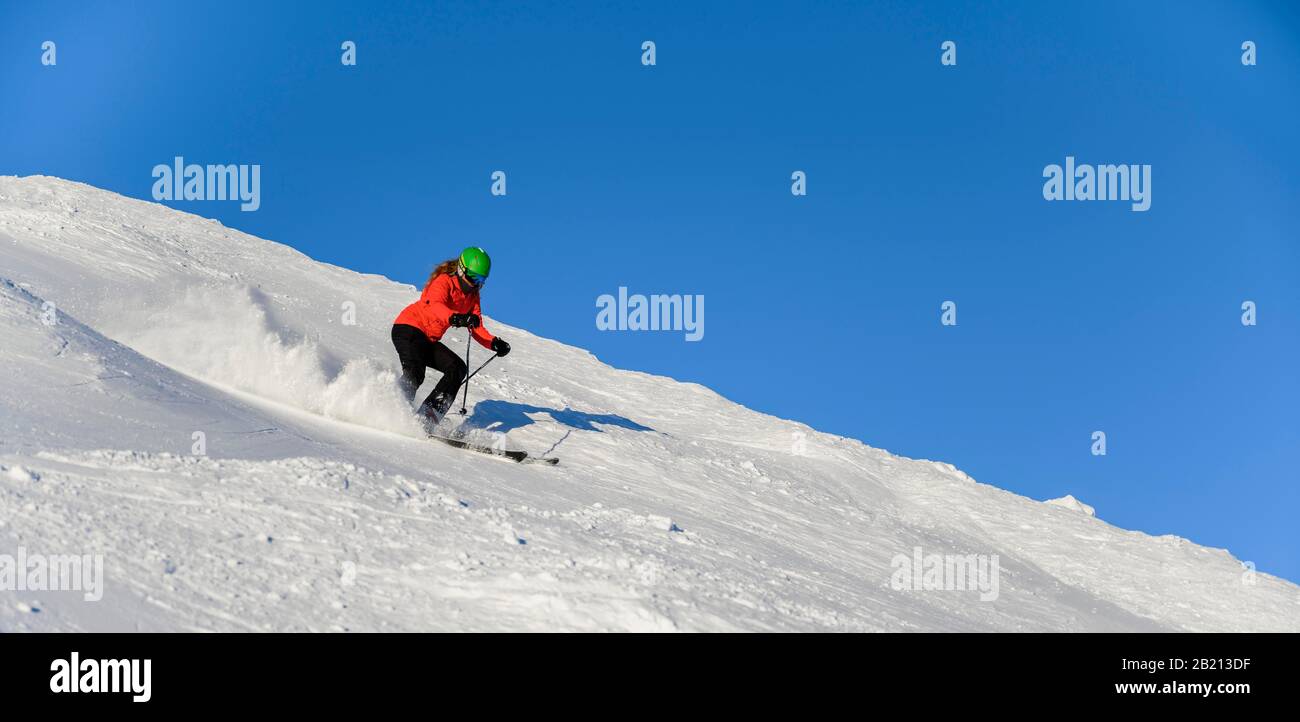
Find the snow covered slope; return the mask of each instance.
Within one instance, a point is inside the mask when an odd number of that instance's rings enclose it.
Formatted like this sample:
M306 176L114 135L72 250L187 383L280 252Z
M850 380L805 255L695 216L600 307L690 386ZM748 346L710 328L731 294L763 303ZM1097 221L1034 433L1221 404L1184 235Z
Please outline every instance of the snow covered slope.
M392 317L417 294L412 287L318 263L291 249L188 214L59 179L2 177L0 192L0 554L103 555L104 593L96 602L75 591L0 591L1 630L1300 630L1300 587L1264 574L1250 575L1225 551L1118 529L1084 512L1086 504L1044 504L977 483L947 464L908 459L740 407L699 386L608 367L588 353L495 322L516 351L476 377L468 425L512 447L562 456L560 467L522 466L421 440L394 386L396 366L388 335ZM898 582L899 561L919 554L996 556L995 588L920 589Z

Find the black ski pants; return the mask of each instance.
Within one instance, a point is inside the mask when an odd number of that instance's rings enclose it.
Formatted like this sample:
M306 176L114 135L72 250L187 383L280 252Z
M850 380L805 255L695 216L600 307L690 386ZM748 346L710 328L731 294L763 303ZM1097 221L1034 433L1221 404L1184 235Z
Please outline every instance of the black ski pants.
M465 362L443 343L431 341L419 328L403 324L397 324L392 327L391 337L402 367L400 386L408 401L413 401L417 391L424 381L427 367L431 367L443 374L430 395L426 399L423 405L433 405L437 397L449 398L458 390L467 373Z

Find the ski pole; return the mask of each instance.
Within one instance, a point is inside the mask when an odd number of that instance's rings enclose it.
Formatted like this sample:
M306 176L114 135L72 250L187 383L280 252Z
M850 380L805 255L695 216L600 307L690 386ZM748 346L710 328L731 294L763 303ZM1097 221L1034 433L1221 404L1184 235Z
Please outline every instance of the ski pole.
M461 385L467 385L469 380L473 378L476 374L489 364L493 360L499 356L494 353L489 359L482 364L473 372L468 375L466 379L461 382ZM458 386L455 392L456 394L460 394L460 386Z
M467 400L469 383L469 377L467 376L464 382L465 389L462 401L462 406L459 412L463 417L467 412ZM472 328L467 328L467 337L465 359L465 363L466 369L468 369L470 354L470 346L472 338Z
M480 371L493 360L499 356L495 353L491 357L466 378L465 382L462 382L467 384L470 379Z

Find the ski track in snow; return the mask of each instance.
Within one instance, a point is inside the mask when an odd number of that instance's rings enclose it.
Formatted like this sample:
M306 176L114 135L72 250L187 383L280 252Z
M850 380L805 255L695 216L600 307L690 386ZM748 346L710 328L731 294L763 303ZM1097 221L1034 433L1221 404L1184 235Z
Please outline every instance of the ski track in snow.
M516 351L475 378L469 418L476 439L562 457L561 467L522 466L424 441L395 389L396 362L387 336L392 317L417 294L408 286L312 261L298 252L164 207L49 177L0 177L0 361L0 553L103 554L104 599L87 603L79 592L0 591L0 630L201 630L240 631L553 630L713 631L1056 630L1300 630L1300 587L1260 572L1249 585L1240 562L1223 550L1112 527L1072 497L1044 504L976 482L950 465L902 457L745 409L697 385L607 367L590 354L490 320ZM919 546L928 554L998 554L1001 565L998 599L981 603L978 591L901 591L891 588L892 559ZM341 304L356 303L357 326L343 325ZM205 434L206 455L192 454L195 431Z

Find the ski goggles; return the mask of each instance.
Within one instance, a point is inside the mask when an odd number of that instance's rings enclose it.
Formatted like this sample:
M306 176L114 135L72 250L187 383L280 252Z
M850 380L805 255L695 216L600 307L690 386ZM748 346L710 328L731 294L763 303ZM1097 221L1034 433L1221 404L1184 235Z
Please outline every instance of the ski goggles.
M461 272L462 277L476 288L482 288L485 284L487 280L487 276L476 274L462 267Z

